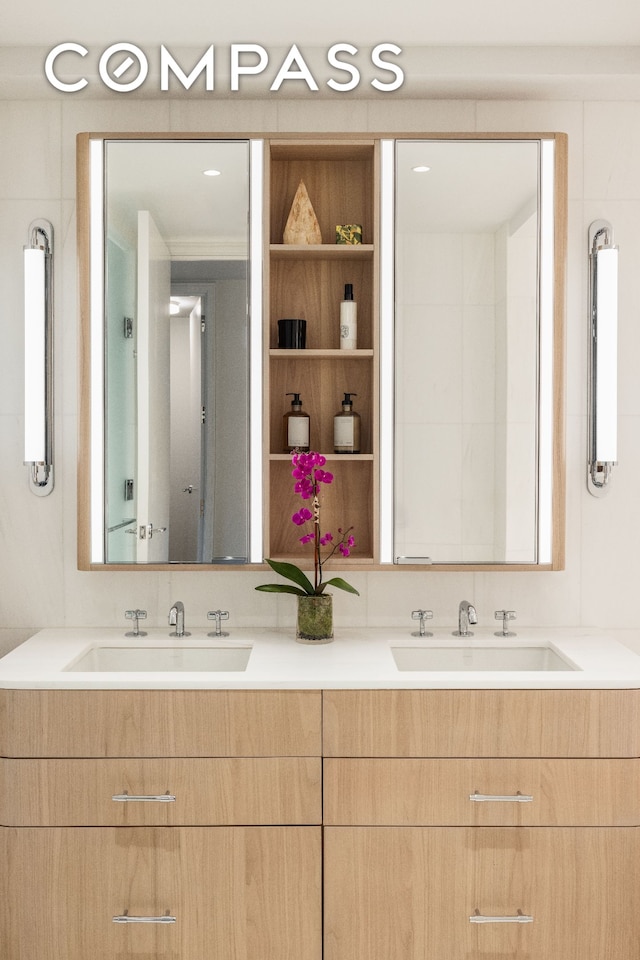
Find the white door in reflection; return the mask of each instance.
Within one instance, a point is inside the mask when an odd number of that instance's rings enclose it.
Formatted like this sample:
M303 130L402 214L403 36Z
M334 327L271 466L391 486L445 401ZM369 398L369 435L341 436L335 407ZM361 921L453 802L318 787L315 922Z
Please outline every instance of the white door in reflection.
M138 531L142 527L145 534L137 539L137 560L143 562L166 562L169 557L170 447L170 330L169 313L171 274L171 258L166 244L148 211L138 211L138 261L137 418L137 505Z
M249 148L248 142L156 140L107 141L104 172L106 297L104 305L105 387L105 562L172 563L245 563L248 556L249 516L249 318L259 315L259 304L250 314L249 275ZM170 314L171 298L195 300L188 312L176 318ZM219 176L203 175L215 169Z
M173 561L202 560L201 528L204 511L201 470L204 422L206 415L203 397L202 353L203 327L202 297L190 297L186 302L186 306L170 319L171 337L170 380L171 400L170 442L171 446L171 487L169 545L169 559ZM180 309L182 302L174 298L172 302Z

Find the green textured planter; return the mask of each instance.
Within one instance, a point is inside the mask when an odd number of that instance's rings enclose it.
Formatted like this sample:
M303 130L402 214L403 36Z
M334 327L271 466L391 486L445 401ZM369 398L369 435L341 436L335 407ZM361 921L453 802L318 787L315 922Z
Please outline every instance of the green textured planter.
M296 640L302 643L313 644L328 643L333 640L333 620L332 595L315 595L301 596L297 598L298 602Z

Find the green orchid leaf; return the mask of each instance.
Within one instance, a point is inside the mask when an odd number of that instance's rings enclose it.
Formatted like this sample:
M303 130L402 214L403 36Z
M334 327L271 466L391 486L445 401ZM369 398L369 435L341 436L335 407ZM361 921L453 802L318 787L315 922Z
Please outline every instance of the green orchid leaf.
M353 587L343 579L336 577L324 582L321 587L321 592L329 585L359 596L359 591Z
M254 587L256 590L265 592L276 593L282 593L293 594L299 596L307 596L306 592L296 587L286 584L265 584Z
M303 572L296 565L285 562L275 561L265 558L270 567L278 574L292 581L298 585L306 595L313 595L315 591L311 582Z

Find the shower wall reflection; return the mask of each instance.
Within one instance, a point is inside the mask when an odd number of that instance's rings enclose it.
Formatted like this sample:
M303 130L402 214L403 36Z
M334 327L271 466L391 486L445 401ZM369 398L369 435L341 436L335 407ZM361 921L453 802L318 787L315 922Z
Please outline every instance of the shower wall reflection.
M538 467L539 365L540 145L536 142L492 142L410 141L397 144L396 321L395 556L437 563L535 563L538 559Z

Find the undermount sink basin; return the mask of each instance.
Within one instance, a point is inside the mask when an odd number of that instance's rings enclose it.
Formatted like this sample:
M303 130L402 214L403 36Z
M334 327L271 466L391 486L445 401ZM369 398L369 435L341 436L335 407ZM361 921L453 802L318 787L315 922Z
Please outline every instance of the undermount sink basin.
M399 671L568 671L579 669L547 645L525 646L472 646L397 646L390 648Z
M200 647L196 646L172 647L94 646L66 668L67 671L80 672L225 672L246 670L252 647Z

